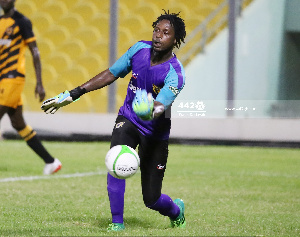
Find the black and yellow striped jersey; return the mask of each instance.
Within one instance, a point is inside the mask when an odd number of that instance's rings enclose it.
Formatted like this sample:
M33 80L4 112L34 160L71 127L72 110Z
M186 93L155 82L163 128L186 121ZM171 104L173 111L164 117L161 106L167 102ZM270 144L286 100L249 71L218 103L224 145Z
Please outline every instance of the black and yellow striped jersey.
M35 37L32 29L32 25L30 20L18 11L15 11L12 17L6 18L2 16L0 18L0 80L5 79L21 78L25 79L25 56L26 44L35 41Z

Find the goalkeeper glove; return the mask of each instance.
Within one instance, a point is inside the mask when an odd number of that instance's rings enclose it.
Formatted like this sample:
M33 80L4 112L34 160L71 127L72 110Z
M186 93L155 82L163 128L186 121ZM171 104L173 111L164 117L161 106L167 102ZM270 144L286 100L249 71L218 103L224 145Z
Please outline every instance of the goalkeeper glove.
M143 89L144 90L137 90L136 93L135 97L132 103L132 106L133 110L137 115L137 116L143 120L152 120L153 118L153 112L154 100L151 93L148 93L147 95L147 91Z
M42 104L41 108L46 114L50 113L53 114L60 108L69 104L73 102L73 100L71 96L70 95L69 91L65 90L67 91L63 92L56 96L52 98L45 100Z

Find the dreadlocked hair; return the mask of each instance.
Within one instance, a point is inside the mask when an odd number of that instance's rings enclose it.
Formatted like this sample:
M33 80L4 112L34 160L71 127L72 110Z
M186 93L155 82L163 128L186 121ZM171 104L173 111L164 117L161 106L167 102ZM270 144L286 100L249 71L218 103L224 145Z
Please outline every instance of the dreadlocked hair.
M170 13L169 10L167 11L163 9L164 13L159 16L155 22L153 22L152 27L155 28L159 21L164 20L164 19L169 20L171 25L174 27L175 33L175 38L176 40L175 47L179 48L181 44L181 43L185 43L184 40L184 39L186 36L185 24L183 19L179 17L179 13Z

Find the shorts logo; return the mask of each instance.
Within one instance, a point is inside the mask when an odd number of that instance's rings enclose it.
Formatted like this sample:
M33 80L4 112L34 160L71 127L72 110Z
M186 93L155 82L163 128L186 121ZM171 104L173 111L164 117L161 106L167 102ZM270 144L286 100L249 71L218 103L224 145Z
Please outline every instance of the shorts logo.
M178 95L179 93L179 92L178 88L171 86L169 86L169 88L173 94Z
M157 167L157 169L161 170L165 168L165 165L158 164Z
M119 128L123 126L125 123L126 122L120 122L116 124L115 128Z

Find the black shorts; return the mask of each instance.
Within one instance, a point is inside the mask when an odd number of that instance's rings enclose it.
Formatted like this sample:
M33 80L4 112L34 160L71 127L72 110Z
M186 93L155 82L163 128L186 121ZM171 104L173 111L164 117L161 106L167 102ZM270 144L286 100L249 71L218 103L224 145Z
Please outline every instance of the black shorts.
M116 120L114 128L112 134L111 147L118 145L127 145L135 149L138 147L138 152L140 159L141 180L142 184L142 191L145 204L148 205L154 204L160 196L161 194L162 183L167 162L168 154L168 140L159 140L149 137L142 135L136 126L124 117L119 115Z

